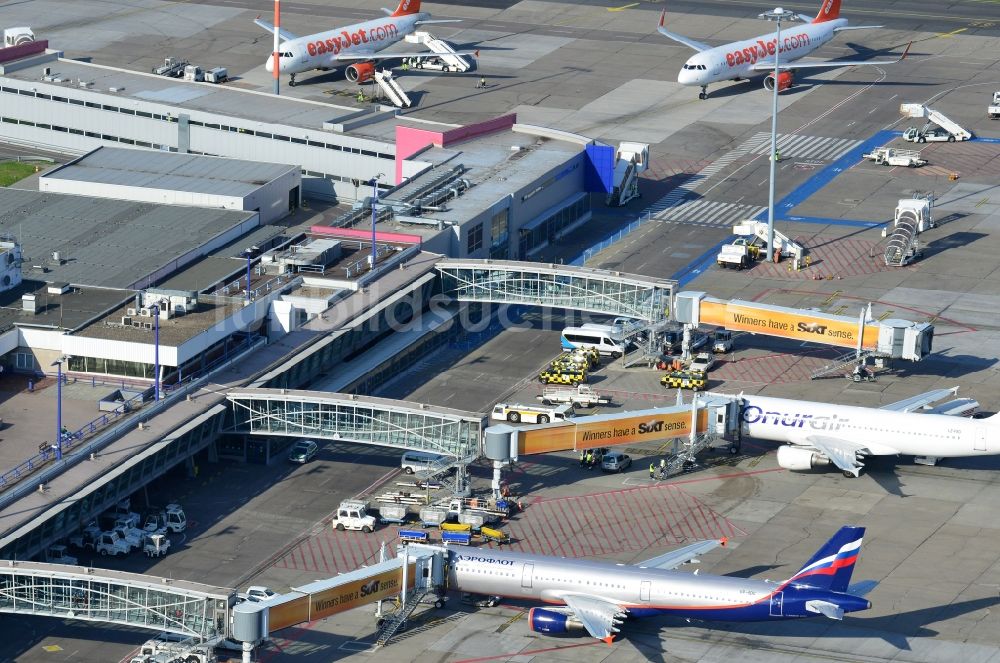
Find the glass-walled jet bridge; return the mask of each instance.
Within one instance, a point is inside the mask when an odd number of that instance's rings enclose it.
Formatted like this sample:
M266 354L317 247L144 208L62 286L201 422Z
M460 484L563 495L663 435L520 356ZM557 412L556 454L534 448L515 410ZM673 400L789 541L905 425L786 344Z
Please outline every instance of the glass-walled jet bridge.
M228 611L236 602L235 590L185 581L100 569L44 563L5 561L0 566L0 612L37 615L95 622L102 622L175 633L203 640L207 640L225 635L228 622Z
M583 311L632 318L650 323L657 323L669 318L676 281L590 268L528 262L485 260L445 260L438 261L436 267L442 276L444 293L462 301L534 305Z
M233 432L237 433L305 437L345 441L410 450L434 452L461 460L478 457L485 418L481 414L382 398L314 391L271 389L249 389L230 392L227 396L233 411Z

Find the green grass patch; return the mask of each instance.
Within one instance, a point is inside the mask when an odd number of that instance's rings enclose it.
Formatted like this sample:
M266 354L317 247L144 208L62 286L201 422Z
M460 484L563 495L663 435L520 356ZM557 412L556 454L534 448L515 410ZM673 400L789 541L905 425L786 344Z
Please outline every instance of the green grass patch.
M7 187L20 180L35 173L35 165L22 162L10 161L0 162L0 187Z

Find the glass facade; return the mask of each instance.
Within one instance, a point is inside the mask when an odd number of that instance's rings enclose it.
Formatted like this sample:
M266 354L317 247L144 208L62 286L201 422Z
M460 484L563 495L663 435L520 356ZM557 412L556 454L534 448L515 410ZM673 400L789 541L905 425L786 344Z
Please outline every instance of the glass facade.
M472 301L502 303L520 303L601 313L650 321L660 321L668 316L674 285L673 281L652 278L645 280L635 277L615 276L613 272L574 267L551 268L531 263L510 262L504 263L492 262L473 267L474 261L445 261L438 263L437 268L442 274L444 292L461 301Z
M535 250L558 239L563 233L587 214L590 210L589 197L584 195L568 205L546 217L537 224L532 223L530 228L521 228L519 235L519 254L522 258L527 256Z

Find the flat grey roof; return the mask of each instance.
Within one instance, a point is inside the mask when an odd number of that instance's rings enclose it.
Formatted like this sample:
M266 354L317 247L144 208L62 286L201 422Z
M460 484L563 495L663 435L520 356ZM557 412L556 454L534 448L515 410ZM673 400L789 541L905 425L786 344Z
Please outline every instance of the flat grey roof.
M51 68L51 75L67 82L46 84L82 93L96 93L120 100L158 103L221 116L242 118L268 124L287 125L321 131L325 134L359 138L370 137L382 141L394 142L391 129L393 123L381 122L342 134L323 130L323 123L357 112L359 108L273 95L239 88L232 83L224 84L198 83L62 58L54 61L35 64L2 74L7 78L33 83L41 82L46 67ZM82 79L93 84L84 90L75 82ZM447 126L428 122L429 127ZM108 92L113 86L118 92Z
M112 288L128 288L172 264L179 258L253 217L253 212L162 205L32 191L0 188L0 233L19 239L25 257L24 272L26 278L85 286ZM61 266L50 259L53 252L59 252L63 260ZM46 266L47 272L34 269L33 265Z
M110 147L101 147L75 160L41 175L42 180L70 180L83 182L180 191L237 197L244 197L290 171L297 172L299 168L291 165L257 162L200 155Z
M15 325L39 326L73 330L81 327L101 314L120 304L131 297L131 292L99 288L73 288L70 292L60 295L55 295L47 293L48 285L42 281L25 279L19 286L0 293L0 333L5 332ZM23 294L35 293L36 299L36 314L24 312L21 298Z

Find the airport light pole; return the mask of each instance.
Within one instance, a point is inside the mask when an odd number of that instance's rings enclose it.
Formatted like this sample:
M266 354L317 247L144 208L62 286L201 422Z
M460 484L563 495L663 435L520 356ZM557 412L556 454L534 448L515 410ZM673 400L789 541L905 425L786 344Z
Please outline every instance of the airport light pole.
M279 42L280 24L280 0L274 0L274 24L273 47L273 92L276 96L280 94L279 88L280 86L280 57L279 50L280 46Z
M774 205L777 149L776 145L777 137L777 125L779 82L780 71L779 62L781 43L780 36L782 20L790 20L798 16L793 12L779 7L763 13L759 17L776 23L777 28L776 33L774 58L773 91L770 161L770 173L768 217L767 262L772 262L774 255Z
M62 431L61 408L62 381L63 377L61 366L66 357L62 356L50 365L57 366L57 393L56 416L56 461L62 460L62 444L63 438Z
M377 237L376 234L376 226L378 194L378 180L384 177L384 173L380 173L369 181L373 191L372 208L372 242L370 262L370 269L374 271L377 257L376 244Z
M160 401L159 356L159 328L160 308L158 304L154 304L151 309L154 319L154 402Z

